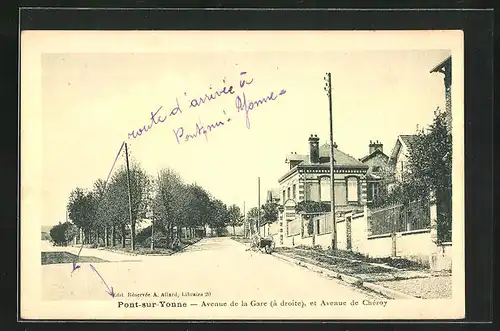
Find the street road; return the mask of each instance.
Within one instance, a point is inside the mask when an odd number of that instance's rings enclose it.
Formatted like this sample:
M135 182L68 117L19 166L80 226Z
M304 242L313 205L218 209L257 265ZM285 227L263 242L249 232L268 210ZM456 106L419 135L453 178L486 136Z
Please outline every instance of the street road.
M116 295L114 299L106 293L106 286L88 263L80 263L81 267L72 273L72 264L56 264L42 266L42 291L44 300L123 300L138 299L128 294L154 293L178 296L176 297L162 297L166 301L183 301L189 303L200 303L204 300L220 301L264 299L269 300L297 300L301 301L314 300L339 301L357 299L380 299L374 295L306 269L284 261L270 255L246 250L248 246L234 241L229 238L205 238L180 253L170 256L133 256L113 253L95 249L83 249L81 255L98 257L113 262L91 263L109 286L113 288ZM77 248L52 248L52 250L65 250L77 254ZM194 294L203 294L203 298ZM49 246L42 249L49 250Z

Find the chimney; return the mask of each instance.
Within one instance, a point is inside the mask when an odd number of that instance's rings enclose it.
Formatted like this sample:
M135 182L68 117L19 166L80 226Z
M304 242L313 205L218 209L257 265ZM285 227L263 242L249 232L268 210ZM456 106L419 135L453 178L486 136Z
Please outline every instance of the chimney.
M370 140L369 149L369 154L372 154L375 150L379 150L383 152L383 144L378 141L379 140L375 141Z
M319 163L319 141L320 139L316 136L318 135L313 135L311 134L308 140L309 142L309 146L310 152L309 150L310 162L313 163Z

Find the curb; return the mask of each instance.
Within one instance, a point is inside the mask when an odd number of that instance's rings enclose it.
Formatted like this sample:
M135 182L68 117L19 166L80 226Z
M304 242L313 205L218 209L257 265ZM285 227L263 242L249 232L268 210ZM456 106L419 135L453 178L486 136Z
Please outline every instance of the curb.
M333 278L342 280L344 282L349 284L360 288L364 288L386 296L391 299L420 299L401 292L368 282L364 281L360 278L340 273L315 265L297 260L281 254L274 252L270 254L282 260L304 267L308 269L328 276Z
M120 254L124 255L141 257L154 256L171 256L173 255L181 252L187 248L197 243L202 239L200 237L197 241L191 244L185 246L181 249L177 251L173 252L169 254L141 254L124 251L108 249L103 247L98 248L94 248L96 249L108 252Z
M198 240L191 244L185 246L181 249L177 251L175 251L168 255L164 255L166 256L170 256L174 255L183 251L187 248L199 242L203 238L198 238Z
M419 298L411 296L401 292L394 290L372 283L368 282L365 282L361 285L371 290L384 295L393 299L419 299Z

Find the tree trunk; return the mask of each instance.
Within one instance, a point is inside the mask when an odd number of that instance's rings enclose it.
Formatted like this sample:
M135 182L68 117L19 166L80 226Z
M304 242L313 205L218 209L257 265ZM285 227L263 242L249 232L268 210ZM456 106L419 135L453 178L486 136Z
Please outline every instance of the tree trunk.
M169 225L169 246L170 248L173 242L174 236L173 230L174 226L173 227L173 222L170 222Z
M134 219L131 224L131 248L133 252L135 249L135 229L136 223Z
M115 229L116 227L114 223L113 222L111 229L111 243L112 247L115 247L116 243L116 234Z
M235 227L233 224L232 228L233 226L233 236L235 236Z
M121 242L122 248L125 248L126 244L125 246L126 230L124 223L123 225L122 223L121 228L122 239L121 237L122 244Z
M107 224L104 228L104 243L105 247L108 247L109 242L108 241L108 228Z
M99 238L100 232L99 234L99 229L100 228L96 227L95 240L96 245L99 246Z

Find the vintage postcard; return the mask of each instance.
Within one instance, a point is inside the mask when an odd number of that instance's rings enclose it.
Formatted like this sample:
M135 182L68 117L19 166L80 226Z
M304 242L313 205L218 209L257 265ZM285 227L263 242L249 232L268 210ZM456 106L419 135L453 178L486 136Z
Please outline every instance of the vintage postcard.
M21 35L21 138L20 317L24 319L75 320L115 319L120 320L268 320L461 319L465 313L464 220L464 74L463 33L459 31L23 31Z

